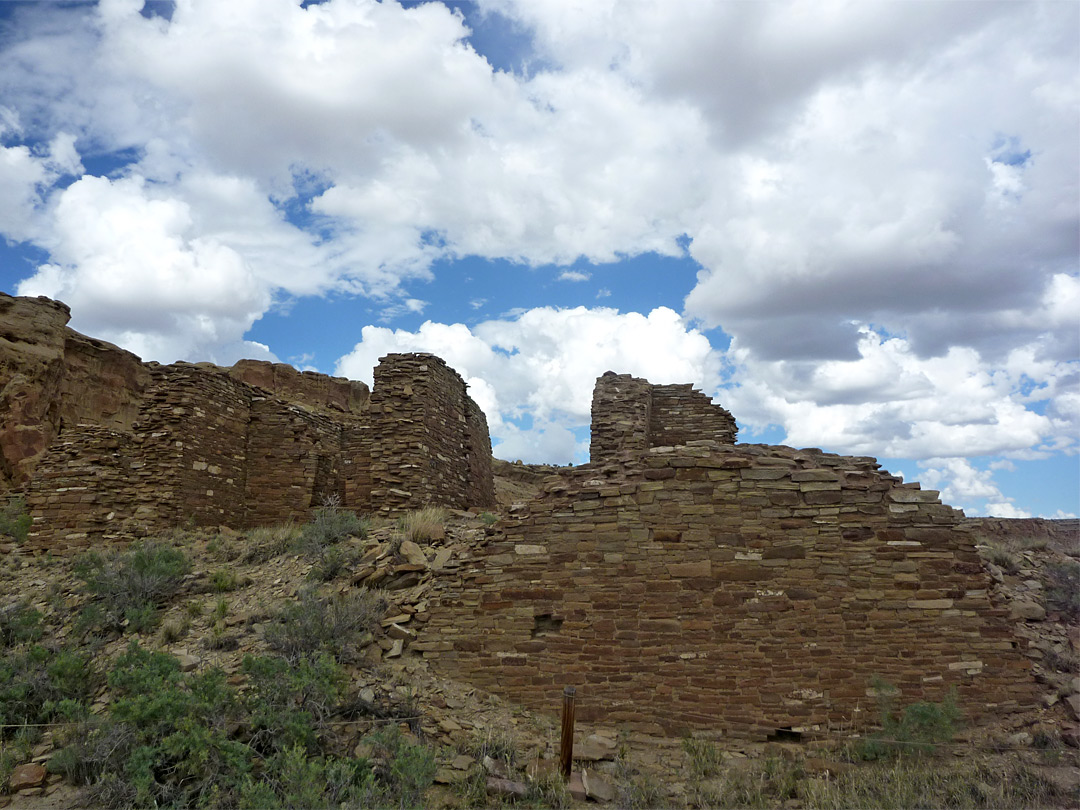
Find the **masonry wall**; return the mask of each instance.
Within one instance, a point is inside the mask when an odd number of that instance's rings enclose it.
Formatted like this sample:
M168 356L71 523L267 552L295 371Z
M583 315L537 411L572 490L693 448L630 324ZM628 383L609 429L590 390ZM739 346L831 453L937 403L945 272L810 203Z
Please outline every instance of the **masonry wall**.
M346 504L342 465L343 427L326 416L309 412L273 399L254 397L251 407L251 417L246 427L246 488L240 503L245 509L244 524L250 526L269 525L307 514L311 508L330 502Z
M990 585L967 532L959 530L960 513L940 504L935 494L882 472L874 460L759 446L699 442L697 446L648 452L632 465L587 465L551 479L546 496L535 502L442 584L423 637L411 646L456 676L538 709L552 710L564 685L577 685L581 717L671 734L696 729L761 740L781 728L811 733L873 721L872 677L879 675L902 690L901 702L941 699L953 685L969 718L1033 705L1028 661L1018 653L1003 611L991 602Z
M370 403L372 433L371 452L371 500L378 509L390 512L437 503L454 507L485 506L494 504L494 488L491 478L490 445L484 416L467 395L465 383L457 373L433 354L391 354L381 358L374 376L375 384ZM473 475L487 477L485 481L470 481Z
M465 505L490 506L495 504L495 495L492 452L489 432L485 414L471 398L465 397L465 444L467 468L465 475Z
M713 440L723 444L735 444L737 431L735 420L727 410L712 403L711 399L688 384L651 386L651 399L649 433L649 447L676 446L699 440Z
M700 440L710 440L725 444L735 444L737 432L736 423L731 414L689 384L653 385L646 380L608 372L597 379L593 394L590 457L593 463L608 461L630 462L650 448L681 445Z
M591 409L592 413L590 447L590 458L595 462L602 460L632 459L649 449L649 433L651 418L651 385L645 380L626 374L618 375L608 371L595 382Z
M190 363L144 367L133 415L128 401L105 414L105 425L57 422L57 435L37 461L25 493L34 522L27 548L58 551L78 550L98 542L144 536L187 523L241 528L307 519L311 509L330 501L361 511L443 504L457 507L490 505L494 501L490 448L485 417L467 395L463 381L438 358L396 354L380 365L383 392L371 409L364 384L249 362L234 370ZM243 381L260 381L267 389Z

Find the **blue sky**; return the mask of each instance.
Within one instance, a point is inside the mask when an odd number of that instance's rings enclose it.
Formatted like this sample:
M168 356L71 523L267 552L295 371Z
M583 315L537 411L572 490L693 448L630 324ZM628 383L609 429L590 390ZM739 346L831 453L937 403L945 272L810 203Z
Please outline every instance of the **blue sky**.
M1067 516L1080 512L1080 192L1079 5L1068 3L711 2L524 0L402 4L364 0L180 0L176 3L108 0L97 3L0 3L0 290L59 298L72 306L72 326L157 361L265 358L369 381L376 358L390 351L436 351L462 373L489 419L497 456L558 463L586 460L591 383L609 368L661 382L693 382L735 413L744 439L873 456L972 514Z

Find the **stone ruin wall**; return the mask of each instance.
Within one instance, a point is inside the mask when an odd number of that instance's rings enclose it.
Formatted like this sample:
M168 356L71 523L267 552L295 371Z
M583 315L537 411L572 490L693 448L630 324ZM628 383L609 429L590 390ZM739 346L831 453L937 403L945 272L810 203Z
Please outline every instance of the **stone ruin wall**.
M475 403L465 395L465 384L461 377L440 359L431 354L390 354L383 358L375 371L371 405L373 440L371 444L372 501L382 512L418 508L430 502L427 492L441 492L449 505L493 505L495 500L491 464L491 450L486 418Z
M329 499L357 510L409 508L435 503L460 508L494 504L490 442L484 415L468 396L463 379L433 355L388 355L379 364L374 395L361 383L257 361L241 361L229 370L204 363L144 364L130 353L67 329L68 309L57 301L0 296L0 490L23 492L35 521L27 547L32 550L74 551L104 540L127 539L189 523L242 528L301 518Z
M601 422L599 449L615 455L550 477L543 497L511 512L496 535L440 585L424 635L412 646L446 671L539 710L555 711L564 685L578 686L578 713L583 719L669 734L700 730L762 740L782 729L810 735L874 725L877 708L870 680L877 675L901 689L900 701L939 700L955 686L967 719L1032 707L1034 698L1029 662L1019 652L1003 607L996 605L969 531L961 529L962 513L942 505L935 493L888 474L871 458L702 439L632 454L610 426L618 420L602 409L615 387L632 405L620 417L636 447L665 432L649 415L650 432L643 431L646 382L625 378L601 377L593 417Z
M631 461L651 448L681 445L691 441L709 439L725 444L734 444L738 430L733 416L726 410L712 403L711 399L688 384L670 385L653 385L644 379L607 372L598 379L593 393L590 456L593 463L600 461Z

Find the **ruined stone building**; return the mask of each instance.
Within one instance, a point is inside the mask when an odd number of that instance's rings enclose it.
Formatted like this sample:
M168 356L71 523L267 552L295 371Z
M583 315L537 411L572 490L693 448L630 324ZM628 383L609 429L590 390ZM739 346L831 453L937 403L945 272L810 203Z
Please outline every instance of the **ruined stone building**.
M69 329L67 306L44 298L17 298L0 295L0 491L23 490L35 521L29 545L57 551L72 550L112 538L127 538L190 523L239 528L306 519L310 509L330 500L360 511L408 509L434 503L455 507L486 506L494 503L490 442L485 415L467 394L465 382L439 358L423 354L390 354L375 368L373 392L361 383L263 362L243 361L228 369L208 364L144 364L135 355Z
M733 416L688 385L659 385L609 372L597 380L593 403L591 463L576 468L546 469L542 496L511 508L485 544L464 550L432 580L426 629L411 647L450 674L532 707L552 710L565 684L578 686L582 718L664 733L705 730L752 738L805 734L872 723L874 677L900 688L904 701L939 700L954 687L968 719L1026 708L1035 700L1028 668L959 512L941 503L937 494L885 472L874 459L737 442ZM361 511L406 509L431 503L462 507L493 504L492 458L486 422L458 374L432 355L388 355L375 371L374 387L266 363L156 365L68 329L68 308L54 301L1 296L0 301L0 488L24 491L35 519L30 548L65 550L187 523L246 527L301 517L328 497Z
M938 496L882 471L874 459L735 442L735 420L689 386L653 386L647 381L610 373L598 378L593 403L592 462L548 477L543 496L505 518L505 528L446 581L418 649L448 671L538 710L553 708L565 684L578 686L582 717L671 735L703 730L750 738L787 737L872 724L877 718L872 682L879 677L899 689L904 701L940 700L954 687L968 719L1031 707L1034 700L1028 660L1020 654L1004 609L991 602L990 584L959 511L941 504Z

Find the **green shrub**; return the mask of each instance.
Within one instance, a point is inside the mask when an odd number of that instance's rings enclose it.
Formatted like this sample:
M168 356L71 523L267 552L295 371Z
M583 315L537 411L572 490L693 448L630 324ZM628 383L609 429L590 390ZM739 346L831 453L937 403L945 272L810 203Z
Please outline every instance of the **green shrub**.
M373 744L378 764L375 768L375 780L367 806L409 808L422 807L424 793L433 783L437 765L434 753L427 747L409 742L397 726L386 726L367 738Z
M10 652L0 660L0 726L45 723L57 718L68 719L79 714L79 705L84 707L94 683L87 658L79 653L63 648L51 648L35 645L22 652Z
M42 613L24 602L14 604L0 610L0 648L8 648L27 641L36 641L41 638L43 631L41 625Z
M9 497L5 505L0 508L0 535L6 535L20 543L26 540L32 524L32 519L28 513L25 499L21 496L16 495Z
M309 579L319 582L328 582L347 572L359 557L355 550L338 545L324 547L315 557L312 567L307 575Z
M899 755L918 756L935 753L939 744L952 740L961 714L956 702L955 689L951 689L941 703L920 702L909 705L899 714L895 711L893 701L897 691L894 687L878 678L874 678L871 685L878 693L881 724L881 730L856 743L854 753L857 758L865 760L883 759Z
M348 676L327 653L291 662L275 656L245 656L241 670L248 676L251 686L245 698L252 729L252 745L263 754L276 754L299 744L309 751L317 750L318 733L344 696Z
M251 770L252 753L246 745L228 737L228 723L237 717L239 703L233 689L226 684L224 671L214 669L202 674L183 676L174 657L145 650L133 641L109 674L108 681L114 695L107 720L90 728L54 757L50 767L78 784L89 785L88 798L107 807L194 806L205 802L217 792L234 790L242 777Z
M480 514L480 518L483 523L488 526L492 525L498 521L499 519L498 515L494 514L494 513L486 511Z
M336 595L329 598L322 598L312 589L301 590L296 602L286 606L265 629L265 640L270 648L293 660L327 651L339 660L345 660L359 646L363 636L374 632L385 615L387 603L383 597L365 589L352 593Z
M370 528L370 521L358 517L356 513L333 505L328 505L314 509L311 521L304 525L301 531L300 546L305 552L312 553L341 542L351 536L365 538Z
M126 621L131 629L138 631L151 629L156 624L157 610L177 591L183 577L190 569L190 563L182 552L171 547L146 542L125 552L115 552L105 555L94 553L84 555L76 560L75 574L86 582L89 592L95 596L101 609L105 629L122 629Z

